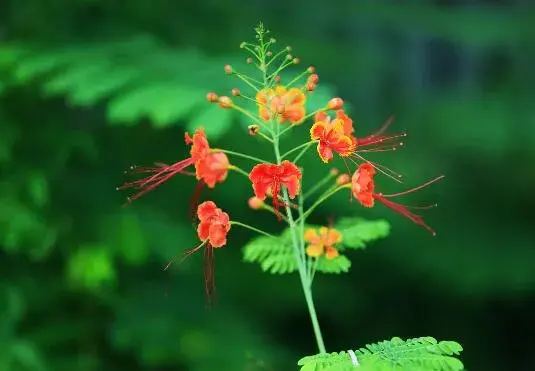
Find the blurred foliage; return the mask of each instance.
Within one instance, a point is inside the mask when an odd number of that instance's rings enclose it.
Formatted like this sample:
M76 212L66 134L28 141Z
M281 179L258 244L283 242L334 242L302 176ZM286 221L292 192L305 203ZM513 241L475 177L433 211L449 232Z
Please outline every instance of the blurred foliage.
M161 271L168 259L193 245L195 233L188 221L188 200L194 186L187 178L175 179L130 207L120 209L125 197L114 190L123 180L121 171L133 163L169 162L184 156L183 131L204 124L215 145L269 157L270 153L246 133L244 120L204 102L207 91L223 94L235 86L246 89L222 73L226 62L246 71L243 55L233 54L259 20L263 20L281 42L290 43L305 65L315 64L323 87L311 99L323 104L335 91L350 103L357 131L368 135L393 111L398 119L392 130L406 130L410 133L406 148L393 154L376 154L373 158L403 173L407 184L417 184L438 172L447 174L446 181L425 193L441 203L428 219L440 235L433 240L409 222L380 208L363 212L342 195L330 201L309 221L320 226L331 216L361 214L372 223L386 217L392 225L390 238L377 240L370 249L353 252L351 271L344 277L325 275L315 279L318 310L329 351L398 334L408 338L422 333L459 340L467 350L462 356L467 369L535 369L531 348L535 294L533 217L535 173L530 170L535 159L535 31L535 13L529 1L474 2L414 1L402 3L343 0L336 3L284 2L168 2L81 0L5 0L0 13L0 157L1 337L0 370L237 370L260 371L294 369L295 359L316 349L296 277L262 275L254 265L240 264L242 248L252 236L245 232L232 231L229 247L217 252L218 304L208 311L203 306L201 257L192 257L171 274ZM278 222L248 210L245 196L251 189L235 176L207 195L238 220L261 219L265 229L281 233ZM325 177L312 150L303 160L305 188ZM301 127L283 144L291 148L306 138L308 128ZM369 241L354 231L356 241ZM394 187L382 179L381 188Z

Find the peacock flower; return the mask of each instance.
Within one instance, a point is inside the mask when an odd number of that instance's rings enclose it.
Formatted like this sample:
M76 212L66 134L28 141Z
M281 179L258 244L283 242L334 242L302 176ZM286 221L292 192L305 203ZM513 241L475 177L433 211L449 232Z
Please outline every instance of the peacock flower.
M303 240L309 244L306 249L307 255L313 258L318 258L323 255L329 260L336 258L339 254L338 250L334 246L342 241L342 235L337 229L325 227L320 227L318 230L314 229L306 229Z
M279 123L289 122L292 124L299 124L304 120L306 111L305 110L305 106L306 98L304 93L298 88L293 88L287 89L283 86L277 86L273 89L268 90L264 89L257 92L256 99L259 109L259 115L264 121L268 121L273 117L277 117Z

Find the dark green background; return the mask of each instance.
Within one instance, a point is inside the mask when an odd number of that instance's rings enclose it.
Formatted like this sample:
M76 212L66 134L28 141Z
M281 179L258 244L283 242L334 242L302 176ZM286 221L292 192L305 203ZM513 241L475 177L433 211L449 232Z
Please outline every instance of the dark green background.
M350 103L357 130L364 135L378 128L392 112L397 116L393 131L408 130L407 146L403 150L373 157L407 175L407 184L416 185L439 174L447 174L445 181L409 199L414 203L439 200L441 206L425 215L438 234L436 238L382 206L366 211L342 195L328 202L311 220L323 224L329 216L356 215L391 220L392 236L350 255L354 265L349 275L317 277L316 300L328 350L338 351L393 337L431 336L459 341L465 348L462 358L468 370L534 370L533 343L535 299L534 195L535 123L535 9L531 1L441 1L371 2L350 0L328 1L238 1L4 0L0 6L0 263L0 370L296 370L295 361L317 351L297 276L269 276L255 266L241 262L241 248L252 234L233 228L227 248L216 253L218 303L210 309L205 308L200 254L170 273L161 269L172 255L195 246L197 240L188 218L188 202L195 182L179 176L126 209L121 208L125 195L115 191L129 165L184 159L183 130L199 125L198 110L210 89L222 94L237 83L223 74L224 63L241 64L239 42L253 38L253 27L262 20L283 46L289 43L305 65L314 64L320 75L319 103L336 93ZM227 182L208 194L236 220L251 220L273 232L281 228L276 219L248 210L245 195L252 191L239 175L232 174ZM205 124L215 146L253 152L260 142L247 136L244 123L221 113ZM322 177L317 156L311 151L303 162L307 185ZM306 128L300 128L287 144L287 149L305 140ZM139 95L124 103L129 91ZM270 156L267 145L257 155ZM386 189L395 186L383 178Z

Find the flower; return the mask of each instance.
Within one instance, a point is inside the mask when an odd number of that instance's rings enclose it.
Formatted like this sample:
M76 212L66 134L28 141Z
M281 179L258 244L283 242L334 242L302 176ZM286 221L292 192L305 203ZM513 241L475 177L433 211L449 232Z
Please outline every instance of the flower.
M304 238L305 242L310 243L306 249L307 255L314 258L317 258L324 254L327 259L331 260L337 257L339 253L337 249L333 247L336 244L342 242L342 234L337 230L333 228L321 227L318 230L314 229L309 229L305 231Z
M191 255L195 253L204 247L204 271L205 289L208 303L211 299L211 295L215 292L214 269L214 248L219 248L225 246L227 242L227 235L231 228L229 215L221 209L217 207L215 203L211 201L205 201L197 207L197 216L200 222L197 228L197 233L199 238L202 242L200 245L181 254L179 263ZM164 269L167 270L174 261L173 258Z
M278 119L279 123L283 123L287 121L293 124L299 124L304 120L305 114L305 106L306 98L303 92L299 89L295 88L291 88L288 90L282 86L277 86L273 89L270 89L266 91L266 89L260 90L255 97L259 107L259 115L263 120L268 121L271 119L272 115L278 115Z
M360 165L353 175L351 185L352 193L363 206L370 208L374 206L376 200L380 202L394 211L404 216L429 231L432 235L436 235L435 231L425 223L420 215L415 214L408 209L411 207L392 202L388 198L400 196L419 190L443 178L445 176L440 176L425 183L417 187L399 193L387 195L380 193L375 193L375 183L374 181L375 169L373 165L369 163L365 163ZM430 208L437 205L432 205L425 207L420 207L420 209Z
M323 112L316 113L315 123L310 130L310 136L312 140L318 141L317 150L319 155L323 162L328 163L333 159L333 152L337 152L340 156L345 157L352 155L356 149L357 145L357 140L352 134L353 130L352 121L341 109L336 114L336 118L331 122L331 118Z
M301 172L296 165L284 159L280 165L267 163L264 163L254 166L249 175L255 195L261 200L265 200L268 191L272 191L274 208L278 213L278 208L285 205L279 201L279 196L282 185L286 187L290 198L292 199L300 192L300 180L302 176ZM280 214L276 214L280 218Z
M128 202L132 201L139 198L148 192L154 189L177 174L184 173L186 168L203 160L210 154L210 148L204 131L202 128L195 131L192 138L186 131L185 138L186 144L191 144L190 157L170 165L162 164L157 164L152 167L131 167L131 172L135 174L151 174L143 178L128 182L117 188L119 190L131 188L139 191L133 195L127 198Z
M195 163L196 174L196 178L203 181L210 188L214 188L216 183L222 183L227 177L230 164L228 158L224 152L214 152L209 154Z

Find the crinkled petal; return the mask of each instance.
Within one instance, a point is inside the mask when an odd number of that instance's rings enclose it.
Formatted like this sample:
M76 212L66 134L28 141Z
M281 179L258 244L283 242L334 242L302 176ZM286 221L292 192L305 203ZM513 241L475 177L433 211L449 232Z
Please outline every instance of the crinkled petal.
M212 247L217 248L226 245L227 239L227 235L229 228L225 225L219 224L215 224L210 226L209 231L209 241Z
M208 220L208 219L216 214L217 207L215 203L212 201L205 201L198 206L197 211L197 215L200 221L202 222Z
M308 256L315 258L316 258L322 255L324 249L322 245L311 244L306 248L306 252Z
M315 244L319 242L319 237L315 229L311 228L309 229L307 229L304 234L304 241L308 243Z
M206 241L209 237L209 233L211 225L211 223L207 221L204 221L198 224L197 230L198 236L201 241Z
M339 256L339 253L337 249L331 246L326 246L325 251L326 259L331 260Z

